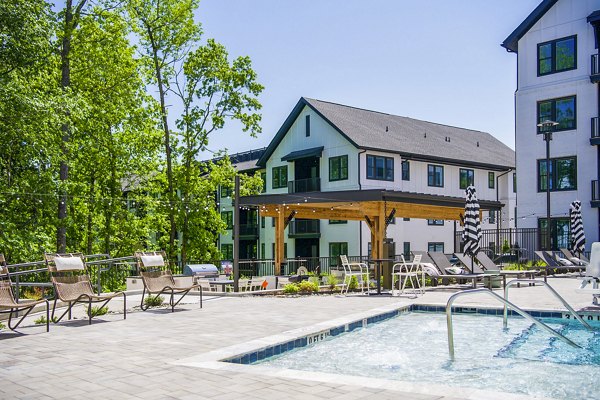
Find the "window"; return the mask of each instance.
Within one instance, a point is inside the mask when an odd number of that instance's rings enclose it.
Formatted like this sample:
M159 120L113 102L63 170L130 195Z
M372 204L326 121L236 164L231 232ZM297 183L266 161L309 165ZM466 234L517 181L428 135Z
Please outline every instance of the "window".
M428 219L427 222L429 226L443 226L444 224L444 220L440 220Z
M513 173L513 193L516 193L517 191L517 177L516 173Z
M347 255L348 253L348 246L347 242L331 242L333 243L329 243L329 255L331 259L331 262L330 260L332 266L337 266L339 260L339 256L342 255Z
M222 244L221 247L222 259L225 260L233 260L233 244Z
M537 103L538 123L542 123L547 120L555 121L559 124L554 129L554 131L559 131L576 129L576 97L573 96L561 98L541 101ZM543 133L543 128L538 126L538 133Z
M428 252L439 252L443 253L444 251L444 243L442 242L428 242Z
M273 167L272 170L272 188L275 189L286 187L287 187L287 173L288 173L287 169L287 165L283 165L285 166Z
M561 248L567 248L570 244L570 227L569 218L551 218L551 226L552 250L557 250ZM550 245L547 241L547 218L540 218L538 221L538 227L540 234L541 249L549 249Z
M488 172L488 188L493 189L495 188L495 176L494 172Z
M402 161L401 165L402 171L402 180L407 181L411 180L410 179L410 165L409 161Z
M404 257L408 257L410 256L411 248L410 242L403 242L403 253Z
M444 171L443 166L438 165L434 165L428 164L428 186L439 187L444 187Z
M261 192L263 193L266 192L267 188L267 183L266 172L261 172L261 177L263 184Z
M394 181L394 162L393 158L379 156L367 155L367 179Z
M495 215L495 211L489 209L488 220L490 224L494 224L496 221Z
M403 221L410 221L410 218L403 218Z
M550 191L577 190L577 161L576 157L570 157L566 158L560 158L550 159L549 170L549 185ZM546 186L548 170L545 159L541 160L538 160L538 192L545 192L547 188Z
M329 220L329 224L347 224L348 221L346 220Z
M221 197L224 198L231 197L232 193L232 189L231 187L227 187L221 186Z
M233 226L233 211L223 211L222 213L221 211L221 216L222 220L226 223L226 228L227 230L231 230Z
M272 222L272 227L275 227L275 217L273 217L271 218Z
M460 168L459 173L460 189L465 189L469 186L474 185L474 170L468 169L464 169Z
M548 42L538 44L538 62L537 67L539 76L575 69L577 68L576 57L577 46L576 45L576 36L570 36L572 37L563 38Z
M265 228L265 223L266 217L261 217L261 228Z
M309 137L310 135L310 115L306 115L305 118L305 133L306 137Z
M344 180L348 179L348 158L347 154L342 156L334 157L329 158L329 181L333 181Z

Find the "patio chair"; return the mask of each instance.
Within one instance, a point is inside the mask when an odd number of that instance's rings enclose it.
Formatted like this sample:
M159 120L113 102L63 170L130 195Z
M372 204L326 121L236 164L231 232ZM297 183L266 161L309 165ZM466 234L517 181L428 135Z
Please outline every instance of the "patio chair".
M194 282L202 288L202 291L211 292L215 292L217 291L217 287L213 285L210 285L210 280L205 278L199 278Z
M480 280L485 284L485 279L488 279L488 287L492 290L494 277L502 276L503 284L505 284L506 280L505 276L501 275L493 262L494 269L488 269L478 261L477 257L473 258L470 256L463 253L454 253L454 254L463 266L471 272L463 275L457 275L457 277L472 279L473 281L473 287L476 287L476 282Z
M600 242L592 242L590 261L586 268L585 275L578 290L577 291L581 293L593 294L593 304L598 306L598 299L600 295ZM592 287L589 289L584 289L589 283Z
M65 254L55 253L46 253L44 256L47 267L49 271L55 294L52 312L52 320L58 323L67 313L69 321L71 319L73 306L78 303L82 303L87 304L87 312L89 324L92 324L92 318L97 315L110 300L119 296L123 296L123 315L126 320L126 294L123 292L118 292L103 294L96 294L93 289L84 258L81 253L69 253ZM55 321L54 316L58 300L67 303L67 308L63 314ZM92 303L102 303L96 312L92 312Z
M575 265L583 266L587 266L589 264L589 260L584 256L586 255L581 254L580 257L576 257L569 249L565 248L561 248L559 249L564 256L564 258L568 259L570 261Z
M399 296L405 293L407 281L410 281L413 290L413 294L418 295L417 293L424 294L423 285L424 287L424 271L420 266L422 255L414 255L412 262L407 262L404 257L404 255L401 255L402 263L395 263L392 268L391 281L392 295L393 295L396 278L398 278L399 292L400 290Z
M49 303L47 299L37 300L31 300L23 302L18 302L14 297L10 278L10 274L3 254L0 254L0 313L9 314L8 325L9 329L15 331L27 315L39 304L45 303L46 309L46 331L49 332L49 322L50 318L49 311ZM18 318L20 310L25 312L19 319L13 327L12 320L13 316Z
M546 251L535 251L535 254L547 264L546 271L548 274L548 270L553 270L553 274L559 273L561 272L565 273L571 271L580 271L585 267L581 266L577 266L568 261L569 260L562 259L562 262L555 258L552 252Z
M362 293L366 290L367 295L368 294L369 286L369 269L368 265L364 263L356 262L350 263L348 260L347 255L340 255L340 258L343 269L344 276L343 285L341 293L344 294L344 287L347 295L352 277L356 277L357 281Z
M193 284L189 286L177 286L171 272L167 267L165 261L166 255L164 251L156 251L152 252L136 252L135 255L144 286L140 307L145 312L150 306L145 304L144 299L146 294L158 296L164 293L170 295L169 304L172 311L191 290L198 289L200 294L200 308L202 308L202 287L198 284ZM180 295L179 300L175 301L175 295Z
M494 263L494 262L487 254L483 252L479 252L476 257L477 260L485 271L493 271L502 275L520 278L524 277L525 278L534 279L536 275L538 275L540 271L538 270L533 270L529 269L525 270L503 270L502 267Z

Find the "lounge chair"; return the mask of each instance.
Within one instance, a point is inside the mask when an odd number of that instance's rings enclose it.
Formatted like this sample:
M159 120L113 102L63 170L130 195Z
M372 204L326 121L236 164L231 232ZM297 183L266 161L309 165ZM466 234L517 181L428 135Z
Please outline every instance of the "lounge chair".
M393 295L395 283L395 278L399 279L398 283L400 294L404 294L407 282L410 281L413 289L413 294L417 295L417 290L420 294L424 294L423 285L424 287L424 271L420 266L422 255L415 255L411 262L407 262L404 257L404 255L401 255L402 263L397 263L392 266L391 283L392 295Z
M578 257L575 256L569 249L565 248L560 248L559 250L561 251L565 258L572 262L575 265L583 266L587 266L589 264L589 260L582 254Z
M126 320L126 294L123 292L118 292L103 294L96 294L93 289L84 258L81 253L70 253L66 254L54 253L46 253L44 257L53 284L55 295L52 312L52 319L54 322L54 314L56 309L57 299L68 304L67 309L55 322L59 322L64 316L68 314L68 319L71 319L73 306L78 303L83 303L87 304L87 311L89 324L91 324L92 320L109 301L119 296L123 296L123 315ZM92 312L92 303L102 303L96 313Z
M352 277L356 277L357 281L362 293L366 291L367 295L369 290L369 268L367 264L358 262L354 262L350 263L348 260L347 255L340 255L340 258L344 273L343 287L341 293L344 294L344 287L347 295L349 288L352 278Z
M495 271L502 275L514 277L518 278L522 278L535 279L535 276L539 274L540 270L503 270L501 266L495 264L491 258L484 252L479 252L476 257L477 261L481 264L483 271Z
M33 300L22 302L18 302L15 298L13 294L9 271L5 261L4 255L0 253L0 313L5 313L9 314L8 325L9 329L16 330L17 328L28 314L33 310L35 306L44 303L46 307L46 331L49 332L49 323L50 319L49 310L49 303L47 299L37 300ZM26 312L18 319L17 323L13 326L12 321L13 315L17 318L20 311Z
M592 242L590 261L586 268L585 275L578 290L577 291L581 293L593 294L593 305L599 305L598 300L600 297L600 242ZM586 289L587 284L591 284L591 288Z
M176 305L193 289L198 289L200 294L200 308L202 308L202 287L198 284L193 284L189 286L177 286L171 272L167 267L165 261L166 255L164 251L159 251L155 252L136 252L135 255L144 286L140 307L145 312L150 306L145 304L144 299L146 294L158 296L164 293L170 296L169 304L173 313ZM179 300L175 301L175 295L180 295Z
M470 271L473 278L473 287L476 287L476 280L481 280L485 283L485 279L488 279L488 287L492 290L492 279L495 277L501 276L503 281L504 286L506 282L505 276L501 275L497 268L489 270L482 265L477 259L463 253L455 253L455 255L463 266Z
M581 271L584 267L571 264L573 263L568 264L559 262L554 256L551 252L545 251L535 251L535 254L543 261L547 264L546 269L546 276L551 269L554 275L555 274L562 272L577 271Z

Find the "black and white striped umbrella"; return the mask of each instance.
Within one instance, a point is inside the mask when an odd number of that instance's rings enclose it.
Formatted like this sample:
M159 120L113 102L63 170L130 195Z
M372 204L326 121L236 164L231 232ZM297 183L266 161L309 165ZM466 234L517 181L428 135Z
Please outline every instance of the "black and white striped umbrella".
M464 220L464 229L462 237L464 246L463 251L472 257L476 256L480 249L480 241L482 236L480 218L480 208L476 193L475 187L469 186L466 190L466 200Z
M571 251L578 252L580 256L585 250L585 237L582 218L581 211L581 202L578 200L576 200L571 203L570 210L571 236Z

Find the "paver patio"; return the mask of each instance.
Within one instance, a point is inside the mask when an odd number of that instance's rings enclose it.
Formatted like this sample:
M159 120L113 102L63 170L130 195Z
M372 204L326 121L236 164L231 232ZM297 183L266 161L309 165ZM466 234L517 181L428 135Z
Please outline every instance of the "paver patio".
M366 379L310 379L311 373L298 373L295 377L270 375L252 371L252 367L224 370L176 365L177 362L223 348L381 307L414 303L429 304L444 304L453 291L433 291L415 299L368 296L250 297L205 297L204 308L198 309L197 297L185 298L185 303L174 314L166 309L146 311L132 310L124 321L119 313L98 317L90 327L84 319L52 325L50 333L46 333L42 325L33 325L33 318L27 318L21 336L6 330L0 333L0 398L31 399L241 399L437 399L480 398L471 392L450 389L446 396L402 391L406 386ZM538 309L562 309L560 303L547 294L543 287L511 288L510 300L520 306ZM568 278L550 278L549 282L576 309L591 306L591 296L574 292L579 282ZM486 296L460 298L456 304L501 306ZM128 297L130 308L139 303L139 294ZM119 303L114 301L110 309L119 310Z

